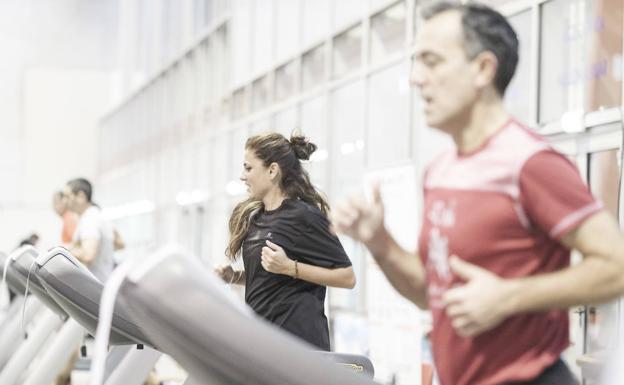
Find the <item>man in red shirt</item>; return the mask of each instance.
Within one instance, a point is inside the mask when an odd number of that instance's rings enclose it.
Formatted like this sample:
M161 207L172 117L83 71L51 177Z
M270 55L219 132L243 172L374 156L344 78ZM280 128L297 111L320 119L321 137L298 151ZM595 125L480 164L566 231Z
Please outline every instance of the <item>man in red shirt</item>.
M624 294L624 240L613 217L592 197L574 166L541 138L524 127L505 111L502 98L518 63L518 42L514 31L502 15L488 7L476 4L459 5L443 2L426 9L423 14L425 20L418 31L411 82L420 89L428 125L451 135L457 148L438 157L427 169L424 181L424 208L417 256L402 249L384 227L384 212L378 186L374 191L373 203L357 197L336 207L332 216L335 228L365 244L391 283L401 294L421 307L431 309L433 317L432 345L438 374L443 385L553 384L563 385L578 384L559 356L569 343L567 308L575 305L605 302ZM581 263L570 267L570 249L577 249L585 256Z

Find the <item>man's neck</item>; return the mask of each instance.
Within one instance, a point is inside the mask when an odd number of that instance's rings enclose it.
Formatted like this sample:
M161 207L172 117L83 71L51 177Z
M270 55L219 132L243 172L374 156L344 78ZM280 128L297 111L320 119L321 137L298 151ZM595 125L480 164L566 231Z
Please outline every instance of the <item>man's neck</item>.
M496 132L509 120L510 116L505 110L500 100L492 103L478 103L467 113L463 124L456 129L452 134L453 139L460 153L469 153L478 149Z
M81 217L87 209L91 207L92 205L91 203L87 203L82 207L78 208L77 212L75 213L80 217Z

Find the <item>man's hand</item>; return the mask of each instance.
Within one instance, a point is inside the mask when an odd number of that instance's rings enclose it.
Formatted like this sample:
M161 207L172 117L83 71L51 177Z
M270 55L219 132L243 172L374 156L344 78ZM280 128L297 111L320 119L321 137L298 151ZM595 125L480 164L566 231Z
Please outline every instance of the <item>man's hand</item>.
M91 265L95 259L100 245L100 239L84 239L74 243L69 250L72 254L75 257L82 263L87 266Z
M261 264L266 271L273 273L286 275L294 277L296 275L295 264L293 260L289 259L282 247L267 240L266 245L262 248L261 259L262 259Z
M372 202L368 202L362 197L354 197L336 206L332 212L331 219L333 227L339 232L364 243L371 251L374 255L379 252L384 248L383 242L387 234L384 224L384 208L381 196L379 184L373 187L373 198Z
M507 293L509 293L511 283L480 267L464 261L453 255L450 260L450 265L452 272L465 281L465 284L447 290L443 296L443 300L446 306L446 313L452 320L452 325L458 334L465 337L472 337L495 327L511 314Z

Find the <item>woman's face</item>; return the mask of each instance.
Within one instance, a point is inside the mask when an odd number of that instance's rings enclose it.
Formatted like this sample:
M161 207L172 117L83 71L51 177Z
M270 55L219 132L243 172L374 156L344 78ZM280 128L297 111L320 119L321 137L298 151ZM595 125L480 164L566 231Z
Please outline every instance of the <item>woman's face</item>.
M262 200L274 186L275 176L270 168L265 166L262 161L258 158L252 150L246 149L244 158L243 171L239 179L247 185L247 192L251 198Z

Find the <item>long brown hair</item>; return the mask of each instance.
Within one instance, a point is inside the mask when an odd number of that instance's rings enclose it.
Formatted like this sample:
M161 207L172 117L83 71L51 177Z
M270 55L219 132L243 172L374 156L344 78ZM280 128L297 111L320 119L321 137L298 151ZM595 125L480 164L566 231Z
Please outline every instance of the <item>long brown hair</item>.
M329 206L326 199L312 184L308 174L301 164L301 160L308 160L317 147L304 136L299 133L294 132L289 140L279 133L269 133L250 137L246 142L245 149L250 150L262 161L265 167L269 167L273 163L278 163L280 171L279 187L287 197L298 199L318 207L325 216L329 213ZM229 220L230 239L225 253L231 260L235 260L240 251L253 217L263 207L263 203L258 199L250 198L236 205Z

